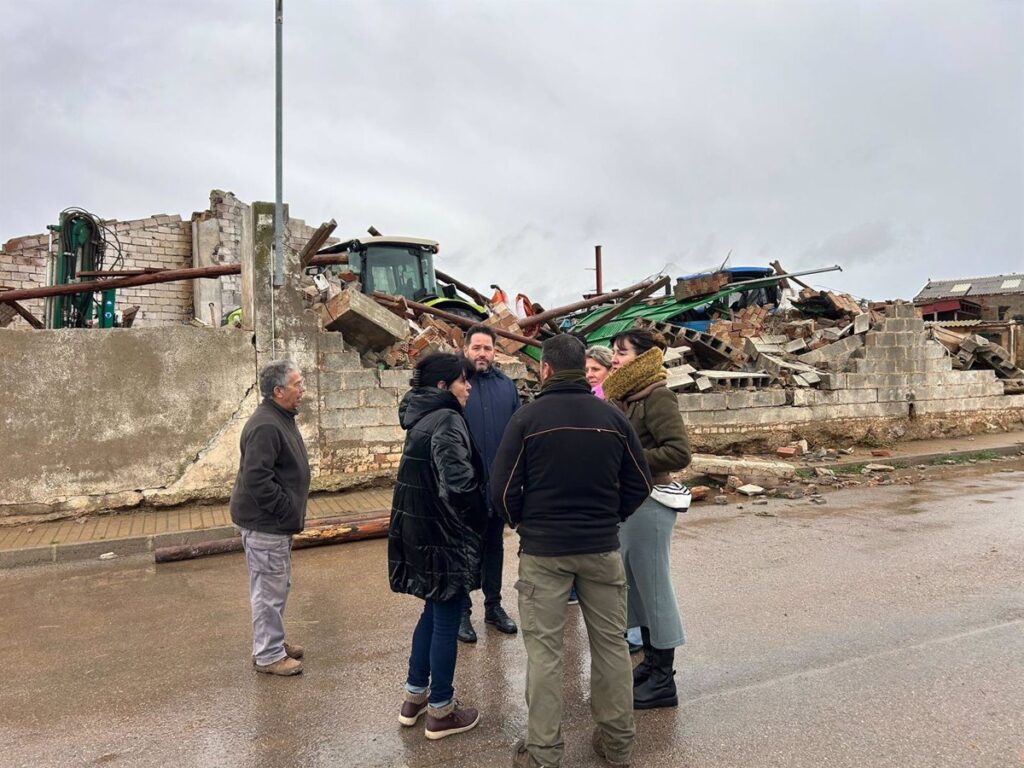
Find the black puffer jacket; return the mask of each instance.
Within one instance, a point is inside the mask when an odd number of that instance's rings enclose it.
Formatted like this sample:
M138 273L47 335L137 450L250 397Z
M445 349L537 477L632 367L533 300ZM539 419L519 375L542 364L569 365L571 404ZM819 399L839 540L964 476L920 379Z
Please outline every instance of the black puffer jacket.
M388 543L389 581L392 590L426 599L445 601L479 587L480 573L481 532L486 521L486 505L481 484L484 474L482 460L474 446L459 403L449 391L430 386L411 389L404 397L399 407L400 424L407 432L393 497Z

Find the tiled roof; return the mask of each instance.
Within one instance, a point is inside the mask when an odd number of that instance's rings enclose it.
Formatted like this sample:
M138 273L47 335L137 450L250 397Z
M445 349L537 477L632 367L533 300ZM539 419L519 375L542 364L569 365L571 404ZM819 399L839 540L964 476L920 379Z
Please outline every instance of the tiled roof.
M931 281L914 297L914 303L921 303L946 298L972 297L1005 294L1024 294L1024 273L970 278L961 278L953 280Z

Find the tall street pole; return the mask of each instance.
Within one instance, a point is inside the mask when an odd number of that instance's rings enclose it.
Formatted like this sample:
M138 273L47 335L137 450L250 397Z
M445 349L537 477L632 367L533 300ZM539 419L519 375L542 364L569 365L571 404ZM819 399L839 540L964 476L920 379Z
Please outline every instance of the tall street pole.
M275 211L275 261L273 285L276 289L283 284L283 193L282 170L283 101L282 58L283 0L276 0L276 188Z

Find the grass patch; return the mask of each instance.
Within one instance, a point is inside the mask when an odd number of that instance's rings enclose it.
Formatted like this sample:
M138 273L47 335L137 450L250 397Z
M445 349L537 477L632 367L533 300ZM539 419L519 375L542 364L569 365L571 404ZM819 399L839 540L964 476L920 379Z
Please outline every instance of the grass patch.
M954 453L932 461L931 463L939 465L948 464L961 464L968 463L972 461L989 461L1001 457L1000 453L993 451L986 451L982 451L963 453Z

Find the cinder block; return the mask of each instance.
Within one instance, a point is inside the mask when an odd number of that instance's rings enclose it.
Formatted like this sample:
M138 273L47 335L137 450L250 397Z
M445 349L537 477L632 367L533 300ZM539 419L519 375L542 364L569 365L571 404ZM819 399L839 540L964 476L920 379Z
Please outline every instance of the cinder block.
M786 405L786 392L781 390L750 391L725 393L726 408L730 410L737 410L747 408L769 407L782 405Z
M400 426L377 426L373 427L365 427L360 431L361 439L365 442L369 442L400 443L404 442L405 432Z
M350 372L340 374L340 387L345 389L374 388L378 386L378 380L377 371L373 370L366 369L358 371Z
M396 408L366 407L336 411L341 416L341 426L346 428L380 426L397 424L398 417Z
M338 390L327 392L324 396L324 404L326 409L341 409L358 407L360 403L360 398L361 390Z
M360 401L359 405L389 408L397 408L400 395L399 390L392 388L380 388L378 389L364 389L358 391Z
M387 388L393 388L405 390L409 390L409 381L411 377L412 371L401 369L395 369L393 370L382 370L378 371L378 375L381 386Z
M996 397L984 397L980 398L958 398L927 400L915 404L915 412L921 414L989 410L1006 408L1002 398Z

